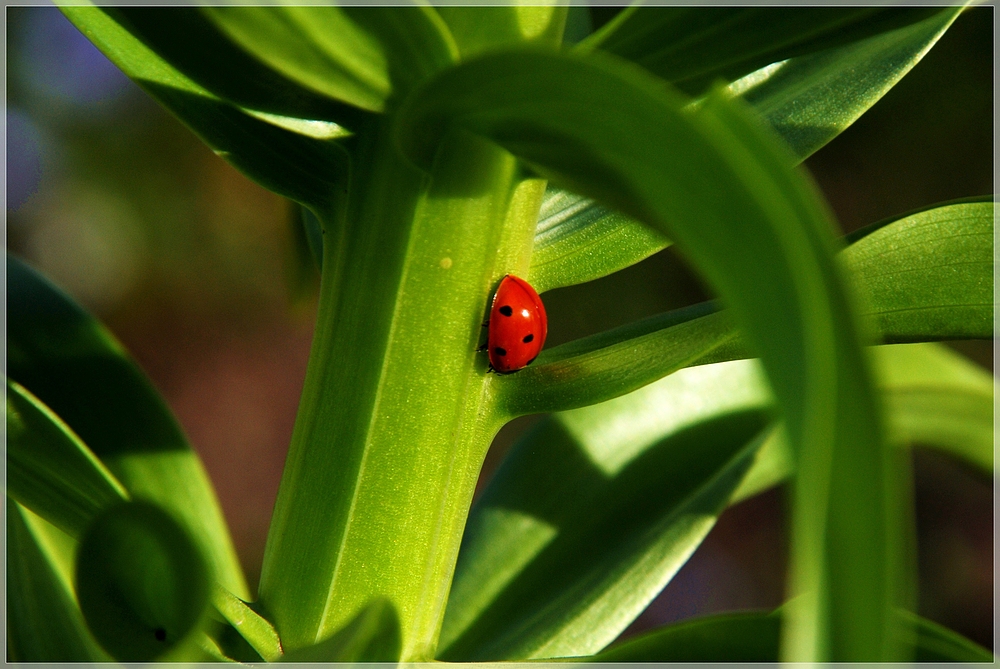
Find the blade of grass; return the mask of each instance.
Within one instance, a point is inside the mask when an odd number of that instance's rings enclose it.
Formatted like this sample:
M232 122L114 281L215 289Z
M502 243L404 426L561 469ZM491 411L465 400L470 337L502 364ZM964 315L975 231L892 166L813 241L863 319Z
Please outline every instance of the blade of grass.
M542 449L518 449L503 475L511 478L483 498L484 510L475 516L471 540L463 544L462 559L481 561L480 549L491 549L474 541L477 533L506 524L520 528L518 545L503 550L508 558L497 571L458 572L474 578L456 580L452 596L459 605L455 611L473 615L465 620L451 614L442 629L442 660L533 659L592 652L607 645L648 603L647 592L659 592L679 569L708 532L750 466L763 439L753 439L767 423L767 413L735 411L714 421L681 429L616 469L592 453L574 450L571 420L548 425L530 439ZM537 479L515 480L521 470L538 468L540 459L552 466L564 459L578 464L573 478L549 477L539 489ZM574 507L553 503L547 489L558 489L560 499L574 498ZM582 522L569 522L579 514L587 518Z
M876 315L874 327L886 342L914 341L916 337L925 341L930 334L945 340L989 336L993 326L993 230L994 206L992 202L971 202L938 207L912 215L870 232L844 251L843 258L856 276L868 312Z

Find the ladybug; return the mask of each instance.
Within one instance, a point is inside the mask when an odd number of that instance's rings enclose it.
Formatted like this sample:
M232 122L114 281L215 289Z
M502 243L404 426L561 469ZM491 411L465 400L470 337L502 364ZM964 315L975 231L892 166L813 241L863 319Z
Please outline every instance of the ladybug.
M534 361L544 344L547 333L547 317L542 300L529 283L509 273L501 280L493 299L488 326L488 351L491 368L502 375L520 370Z

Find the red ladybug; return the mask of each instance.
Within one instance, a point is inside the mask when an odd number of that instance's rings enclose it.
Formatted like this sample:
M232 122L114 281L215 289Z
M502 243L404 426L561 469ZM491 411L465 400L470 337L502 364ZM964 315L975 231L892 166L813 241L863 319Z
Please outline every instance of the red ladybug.
M493 299L488 329L488 350L491 367L499 373L504 374L515 372L529 365L537 356L544 344L547 333L547 316L541 299L535 290L521 278L508 274L501 281Z

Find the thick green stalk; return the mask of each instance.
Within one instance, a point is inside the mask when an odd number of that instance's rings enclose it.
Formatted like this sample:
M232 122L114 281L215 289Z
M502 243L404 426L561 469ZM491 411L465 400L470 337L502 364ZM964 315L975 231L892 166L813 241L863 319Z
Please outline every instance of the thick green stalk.
M504 272L527 270L534 222L545 183L521 180L511 155L471 135L452 135L444 141L429 177L406 164L395 150L385 126L358 144L344 221L327 221L318 321L303 396L268 539L260 586L261 603L273 618L286 650L308 645L335 632L375 596L387 596L400 614L403 660L432 660L463 527L483 458L497 426L485 424L484 404L488 396L485 354L475 353L490 292Z

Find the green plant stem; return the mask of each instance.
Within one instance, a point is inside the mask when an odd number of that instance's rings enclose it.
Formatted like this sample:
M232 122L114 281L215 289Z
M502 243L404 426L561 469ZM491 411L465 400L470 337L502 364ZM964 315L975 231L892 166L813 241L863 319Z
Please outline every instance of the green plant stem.
M299 412L271 526L261 577L261 603L274 620L286 651L313 643L334 633L374 597L386 597L400 615L403 660L432 660L463 528L483 457L498 426L483 423L483 405L489 398L485 355L475 353L490 292L505 272L526 272L543 181L522 179L511 156L490 143L466 134L453 134L443 142L429 177L399 158L384 126L354 147L354 174L343 221L321 213L326 236L317 325Z

